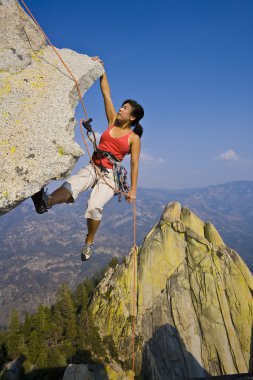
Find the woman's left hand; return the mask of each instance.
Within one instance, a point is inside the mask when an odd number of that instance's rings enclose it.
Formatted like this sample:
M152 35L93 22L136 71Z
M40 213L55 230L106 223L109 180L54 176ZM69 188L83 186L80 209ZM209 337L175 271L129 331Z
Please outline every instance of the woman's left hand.
M126 201L129 203L133 203L136 198L136 191L135 191L131 189L125 197Z
M97 56L93 57L92 58L93 61L97 61L104 66L104 62Z

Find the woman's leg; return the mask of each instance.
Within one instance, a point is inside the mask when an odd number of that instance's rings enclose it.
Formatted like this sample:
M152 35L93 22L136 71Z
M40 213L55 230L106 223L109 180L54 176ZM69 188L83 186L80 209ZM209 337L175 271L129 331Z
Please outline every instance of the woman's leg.
M88 206L85 215L87 219L87 225L88 231L86 239L86 243L90 244L94 242L94 237L100 224L104 207L107 202L112 198L114 194L114 190L109 187L103 180L104 179L99 178L98 182L97 182L92 191L90 197L88 201ZM109 174L105 175L107 182L114 186L113 172L110 169Z
M47 204L50 207L57 204L66 203L70 203L74 202L72 195L69 190L68 191L65 187L61 187L57 189L48 197Z
M88 164L87 166L79 170L77 174L72 176L59 188L54 191L51 195L47 196L43 188L38 192L32 196L32 199L37 213L41 214L45 212L54 205L64 203L73 203L77 197L79 193L84 191L90 188L94 185L96 178L96 174L91 164Z
M87 166L79 170L77 174L70 177L67 181L63 183L61 187L51 194L49 198L52 197L52 205L66 202L67 203L73 203L79 194L87 190L93 186L96 180L96 174L94 168L90 163Z
M99 220L95 220L88 218L87 221L87 228L88 232L86 238L86 243L91 244L93 243L94 239L94 237L99 226L101 221Z

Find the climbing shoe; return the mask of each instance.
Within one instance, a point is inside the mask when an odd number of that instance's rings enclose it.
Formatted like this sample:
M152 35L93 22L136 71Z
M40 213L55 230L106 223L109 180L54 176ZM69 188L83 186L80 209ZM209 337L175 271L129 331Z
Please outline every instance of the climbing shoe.
M36 193L31 197L35 207L35 209L38 214L42 214L45 212L47 212L50 207L47 205L48 201L48 196L46 192L45 193L44 188L43 188L38 192Z
M87 261L91 256L94 253L92 247L93 244L91 243L84 243L84 245L81 252L81 260L83 261Z

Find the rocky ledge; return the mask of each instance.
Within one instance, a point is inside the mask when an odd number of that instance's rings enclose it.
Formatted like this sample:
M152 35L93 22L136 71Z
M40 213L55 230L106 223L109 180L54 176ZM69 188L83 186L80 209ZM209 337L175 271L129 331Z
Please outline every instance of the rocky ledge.
M74 115L78 100L78 92L74 81L51 47L47 45L45 39L36 25L20 6L16 0L0 0L0 29L1 33L0 46L0 101L1 117L0 140L0 175L1 179L0 198L0 214L8 212L25 199L29 197L53 179L64 178L70 172L79 156L83 154L83 150L74 140L74 130L76 123ZM86 55L79 54L69 49L57 49L79 83L80 89L83 94L90 88L96 79L102 75L103 67Z

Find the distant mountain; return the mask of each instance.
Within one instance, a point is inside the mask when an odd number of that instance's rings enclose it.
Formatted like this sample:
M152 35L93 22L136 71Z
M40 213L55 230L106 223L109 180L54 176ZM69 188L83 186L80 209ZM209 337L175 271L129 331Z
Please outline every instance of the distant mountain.
M55 298L55 292L60 283L67 282L74 288L82 279L90 276L101 269L114 255L121 258L127 254L133 243L133 207L124 201L119 203L115 197L105 210L101 227L94 246L97 255L86 263L80 262L80 252L86 233L86 221L83 215L85 211L88 194L82 194L74 205L60 205L56 206L46 214L38 215L34 212L31 201L26 201L16 209L1 217L0 234L1 243L0 270L1 283L0 304L1 309L0 324L5 325L11 308L16 307L22 310L34 310L39 301L49 305ZM249 268L253 272L253 181L239 181L211 187L181 190L149 189L140 188L138 192L137 209L137 244L141 244L143 239L159 218L166 204L172 201L177 201L197 213L202 219L211 221L219 231L225 243L238 252L245 261Z

